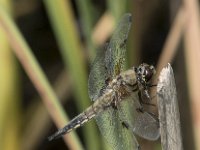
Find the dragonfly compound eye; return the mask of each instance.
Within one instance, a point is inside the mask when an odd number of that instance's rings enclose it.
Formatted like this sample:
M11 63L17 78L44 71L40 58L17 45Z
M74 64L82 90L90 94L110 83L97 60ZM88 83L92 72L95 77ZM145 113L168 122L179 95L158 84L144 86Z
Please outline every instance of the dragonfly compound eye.
M139 80L142 84L146 84L146 82L150 81L152 77L155 73L155 68L151 65L149 65L144 63L140 65L136 70L137 75Z
M144 70L143 74L146 82L149 82L147 81L151 80L152 77L155 73L155 68L152 66L145 64L144 66Z

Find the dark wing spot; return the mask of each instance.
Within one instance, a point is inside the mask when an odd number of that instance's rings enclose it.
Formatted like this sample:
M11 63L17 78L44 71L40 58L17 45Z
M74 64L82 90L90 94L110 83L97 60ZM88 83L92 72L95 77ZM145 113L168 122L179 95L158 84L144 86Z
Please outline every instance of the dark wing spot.
M127 122L123 121L122 124L123 127L127 129L129 129L129 124Z
M120 44L120 48L122 48L126 45L127 39L123 39L125 40L121 43Z

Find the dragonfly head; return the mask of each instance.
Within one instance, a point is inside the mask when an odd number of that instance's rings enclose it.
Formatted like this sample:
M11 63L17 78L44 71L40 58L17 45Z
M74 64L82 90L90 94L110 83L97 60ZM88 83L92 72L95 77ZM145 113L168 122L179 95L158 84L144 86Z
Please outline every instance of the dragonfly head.
M146 85L148 81L149 82L151 80L156 71L155 70L154 66L146 64L147 63L142 63L139 67L135 68L136 76L137 74L137 79L142 85Z

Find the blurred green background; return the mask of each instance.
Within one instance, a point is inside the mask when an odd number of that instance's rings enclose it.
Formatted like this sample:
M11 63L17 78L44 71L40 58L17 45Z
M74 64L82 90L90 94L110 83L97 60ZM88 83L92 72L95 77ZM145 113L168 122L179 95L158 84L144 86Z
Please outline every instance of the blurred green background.
M95 56L97 49L102 48L105 43L109 38L116 24L124 13L129 12L133 15L133 22L128 41L127 52L127 67L136 66L141 63L145 62L157 66L157 72L170 61L174 70L177 88L181 119L181 127L184 149L200 149L200 112L198 108L200 105L200 40L199 5L198 1L180 0L118 0L114 1L108 0L61 0L57 1L49 0L0 0L0 150L48 150L75 149L100 150L109 149L99 132L98 128L93 120L84 126L66 136L64 140L60 139L49 143L46 138L59 128L63 127L69 120L81 112L91 104L88 94L87 83L91 63ZM142 139L138 139L143 150L157 150L161 149L160 140L153 142Z

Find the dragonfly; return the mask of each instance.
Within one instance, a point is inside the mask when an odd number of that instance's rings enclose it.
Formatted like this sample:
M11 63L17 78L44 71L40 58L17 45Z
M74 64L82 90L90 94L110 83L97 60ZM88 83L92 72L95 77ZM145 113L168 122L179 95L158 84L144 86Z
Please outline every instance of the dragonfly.
M134 135L137 135L145 139L152 140L156 140L160 137L159 128L159 122L156 116L146 111L143 106L146 104L150 104L149 102L151 99L149 90L151 86L151 81L155 73L155 68L151 65L143 63L137 67L133 67L127 70L124 69L125 65L126 45L128 35L132 22L132 15L128 13L122 17L112 35L109 42L103 50L99 51L92 65L88 83L89 98L93 101L93 104L69 122L64 128L60 129L55 133L47 138L49 141L56 139L69 132L81 126L95 117L95 119L102 135L106 139L113 149L118 150L124 150L122 149L130 150L139 148L139 145Z

